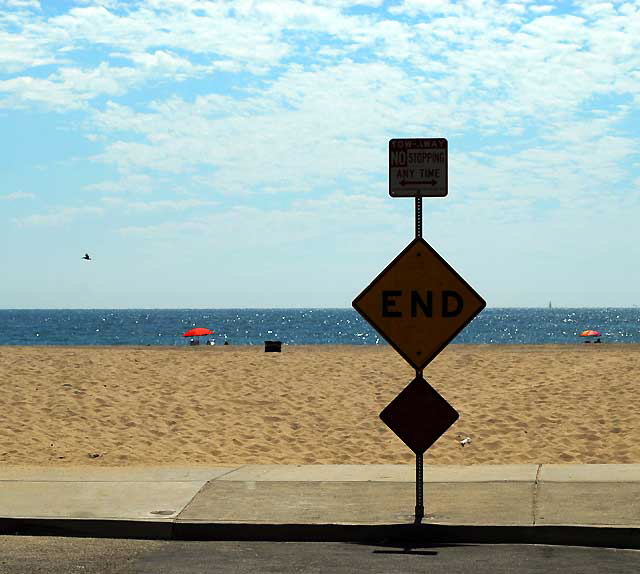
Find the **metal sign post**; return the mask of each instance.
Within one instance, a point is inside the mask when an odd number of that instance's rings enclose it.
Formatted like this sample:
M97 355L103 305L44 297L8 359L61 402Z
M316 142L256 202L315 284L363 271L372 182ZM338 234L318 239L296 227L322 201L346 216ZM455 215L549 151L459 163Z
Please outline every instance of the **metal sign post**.
M416 453L416 493L415 516L414 522L416 525L421 524L424 514L424 508L423 493L424 487L423 464L423 453ZM422 196L415 196L415 239L422 238ZM416 369L416 377L423 375Z
M416 494L415 517L415 524L420 524L424 516L423 489L424 482L423 475L423 453L416 454Z
M352 303L356 311L375 328L378 332L415 370L416 376L380 414L380 419L416 454L416 489L415 524L420 524L424 517L423 487L424 483L423 453L460 417L457 412L423 377L423 370L487 304L482 298L422 237L422 197L445 197L448 192L448 142L445 138L393 139L389 141L389 193L391 197L415 197L415 238L370 284Z

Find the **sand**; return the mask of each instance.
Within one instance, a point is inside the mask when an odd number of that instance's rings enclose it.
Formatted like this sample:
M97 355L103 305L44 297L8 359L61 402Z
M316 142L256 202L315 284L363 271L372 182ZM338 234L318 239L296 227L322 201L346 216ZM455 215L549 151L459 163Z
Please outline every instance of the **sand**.
M322 346L283 346L283 353L265 353L262 347L200 347L0 347L0 381L1 387L0 464L7 465L84 465L103 466L148 465L330 464L413 463L415 455L378 419L379 412L411 381L415 372L390 347ZM640 372L640 345L575 345L553 346L491 346L451 345L424 370L427 380L460 412L460 418L425 455L425 464L587 463L640 463L640 409L636 401ZM459 441L470 436L471 442L462 448Z

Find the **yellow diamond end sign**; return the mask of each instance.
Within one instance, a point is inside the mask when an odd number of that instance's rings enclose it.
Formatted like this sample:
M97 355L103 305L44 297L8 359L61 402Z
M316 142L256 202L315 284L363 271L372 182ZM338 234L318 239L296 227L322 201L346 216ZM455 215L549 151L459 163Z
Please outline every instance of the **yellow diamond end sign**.
M473 318L485 308L486 302L423 238L416 238L389 264L353 302L353 306L389 343L408 362L416 369L421 370L438 355Z

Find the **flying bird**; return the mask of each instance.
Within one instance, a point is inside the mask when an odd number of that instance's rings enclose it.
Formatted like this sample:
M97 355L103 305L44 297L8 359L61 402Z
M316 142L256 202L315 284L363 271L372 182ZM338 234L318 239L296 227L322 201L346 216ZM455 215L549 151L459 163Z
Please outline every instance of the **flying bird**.
M85 253L84 257L81 258L88 261L92 259L91 258L88 253Z
M471 442L471 438L467 436L463 439L459 441L461 446L463 447L467 444L470 444Z

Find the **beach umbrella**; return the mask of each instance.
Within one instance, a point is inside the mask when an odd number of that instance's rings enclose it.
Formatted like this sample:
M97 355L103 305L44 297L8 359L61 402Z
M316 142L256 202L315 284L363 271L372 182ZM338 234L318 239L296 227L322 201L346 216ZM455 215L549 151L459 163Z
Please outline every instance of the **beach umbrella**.
M214 331L204 328L194 328L189 330L182 335L184 337L189 337L209 335L214 334Z
M601 335L602 334L598 331L592 330L586 330L579 334L581 335L578 336L585 337L600 337Z

